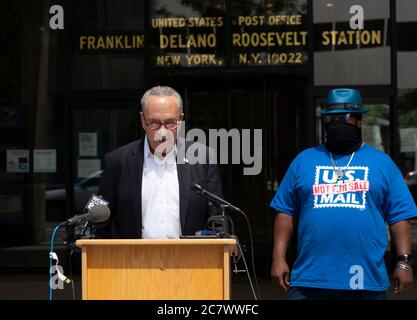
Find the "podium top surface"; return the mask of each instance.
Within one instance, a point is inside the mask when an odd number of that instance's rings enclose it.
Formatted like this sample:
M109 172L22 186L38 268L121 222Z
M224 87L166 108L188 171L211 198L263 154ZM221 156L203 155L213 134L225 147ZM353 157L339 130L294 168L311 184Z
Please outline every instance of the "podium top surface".
M221 246L227 245L236 246L237 243L235 239L90 239L88 240L77 240L75 244L79 247L88 246L107 246L118 245L116 246L125 245L147 245L145 246L154 245L191 245Z

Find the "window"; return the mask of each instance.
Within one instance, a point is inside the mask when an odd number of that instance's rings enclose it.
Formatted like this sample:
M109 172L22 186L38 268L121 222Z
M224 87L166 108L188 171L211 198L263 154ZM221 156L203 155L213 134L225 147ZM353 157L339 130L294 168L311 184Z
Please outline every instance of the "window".
M316 86L322 86L329 85L333 86L352 85L387 85L391 84L390 59L390 34L389 21L390 17L389 0L380 0L376 6L373 0L352 1L314 0L313 5L314 39L314 82ZM354 15L349 13L352 5L359 5L364 8L364 30L351 30L350 25L350 18Z
M118 1L105 0L101 1L73 1L73 37L71 64L71 87L75 90L120 90L137 89L144 84L144 54L145 40L144 36L145 24L144 20L145 2L132 0Z
M405 175L409 174L417 170L417 89L417 38L410 35L415 35L417 31L417 2L414 0L397 0L396 5L398 29L398 51L397 55L398 67L398 87L397 91L398 111L398 133L400 140L400 167Z

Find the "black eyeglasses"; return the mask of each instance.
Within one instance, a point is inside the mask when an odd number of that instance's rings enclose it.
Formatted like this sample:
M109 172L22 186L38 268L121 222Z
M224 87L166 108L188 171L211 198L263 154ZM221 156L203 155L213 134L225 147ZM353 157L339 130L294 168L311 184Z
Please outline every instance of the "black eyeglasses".
M146 120L144 116L144 121L147 127L152 130L156 130L160 129L160 128L163 124L165 128L169 130L172 130L177 128L179 123L182 120L178 119L169 119L163 122L162 122L158 120L152 120L148 122Z
M325 123L336 122L347 122L350 116L349 112L348 114L340 114L328 115L324 116L324 121Z
M340 114L328 115L324 116L324 121L325 123L336 122L347 122L350 117L354 118L357 120L361 120L362 116L359 114L349 113L345 113L347 114Z

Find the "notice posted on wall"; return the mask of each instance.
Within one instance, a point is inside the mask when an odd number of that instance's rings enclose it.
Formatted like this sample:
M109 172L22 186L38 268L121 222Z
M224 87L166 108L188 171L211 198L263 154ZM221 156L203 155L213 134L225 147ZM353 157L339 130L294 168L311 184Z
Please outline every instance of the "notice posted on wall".
M78 162L78 171L77 169L78 175L77 173L78 178L86 178L91 176L101 170L101 160L99 159L79 159Z
M25 173L29 172L29 150L7 150L7 172L10 173Z
M33 157L34 165L34 172L39 173L54 173L57 171L56 150L54 149L48 149L50 150L44 149L35 149L34 152L34 159Z
M82 157L96 157L97 155L97 144L98 140L97 136L97 132L79 132L79 156Z

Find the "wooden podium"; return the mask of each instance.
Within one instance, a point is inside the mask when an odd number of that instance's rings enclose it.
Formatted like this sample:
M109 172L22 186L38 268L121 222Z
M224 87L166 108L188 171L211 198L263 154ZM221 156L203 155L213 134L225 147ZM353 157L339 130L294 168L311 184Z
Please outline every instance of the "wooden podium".
M166 300L191 300L230 299L230 255L236 251L236 239L189 239L167 240L154 240L137 239L133 240L77 240L76 245L82 249L82 300L133 300L137 299Z

